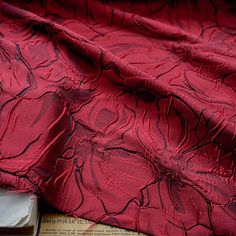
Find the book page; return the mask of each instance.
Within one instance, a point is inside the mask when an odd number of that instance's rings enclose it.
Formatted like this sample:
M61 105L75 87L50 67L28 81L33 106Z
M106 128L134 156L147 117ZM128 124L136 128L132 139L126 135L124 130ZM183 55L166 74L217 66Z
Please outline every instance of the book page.
M97 224L93 222L79 218L70 217L60 214L44 214L42 217L41 225L40 230L40 236L74 236L78 235L89 236L143 236L145 235L140 233L140 234L135 232L106 225L101 224Z
M37 201L35 196L30 194L22 193L15 192L0 188L0 227L24 227L34 225L34 223L36 215L34 213L32 220L32 214L36 211L37 213L37 208L35 211L34 208L37 207Z

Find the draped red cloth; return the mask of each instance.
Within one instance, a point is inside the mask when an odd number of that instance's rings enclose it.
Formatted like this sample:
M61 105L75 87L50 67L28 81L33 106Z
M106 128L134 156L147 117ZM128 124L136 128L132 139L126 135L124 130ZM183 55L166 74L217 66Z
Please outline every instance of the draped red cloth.
M33 192L56 208L68 214L153 235L195 235L199 236L214 235L236 235L236 186L235 182L236 128L236 1L192 0L152 1L62 0L21 1L0 2L0 185L20 191Z

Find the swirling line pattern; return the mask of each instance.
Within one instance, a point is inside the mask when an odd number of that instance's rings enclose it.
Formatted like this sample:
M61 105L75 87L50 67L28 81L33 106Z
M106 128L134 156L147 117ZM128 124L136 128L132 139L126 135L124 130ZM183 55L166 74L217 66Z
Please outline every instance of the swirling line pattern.
M153 235L236 235L236 191L235 178L236 126L236 1L192 0L140 1L76 0L22 0L0 2L0 185L23 191L32 191L58 209L69 214Z

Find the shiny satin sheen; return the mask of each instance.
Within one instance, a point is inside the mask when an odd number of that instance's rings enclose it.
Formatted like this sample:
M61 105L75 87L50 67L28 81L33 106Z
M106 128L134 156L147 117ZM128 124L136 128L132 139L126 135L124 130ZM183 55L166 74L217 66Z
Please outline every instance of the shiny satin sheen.
M67 0L33 1L33 0L0 2L0 185L20 191L33 192L56 208L68 214L153 235L195 235L199 236L214 235L236 235L235 170L236 134L236 1L191 0L151 1Z

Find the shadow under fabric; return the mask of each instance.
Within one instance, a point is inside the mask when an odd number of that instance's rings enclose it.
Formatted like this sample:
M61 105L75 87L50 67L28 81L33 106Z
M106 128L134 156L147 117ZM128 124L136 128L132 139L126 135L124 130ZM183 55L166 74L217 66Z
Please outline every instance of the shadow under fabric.
M214 235L236 235L236 186L235 182L236 140L236 3L232 1L189 0L155 1L116 1L76 0L26 1L0 2L0 185L20 191L34 193L54 207L68 214L153 235L195 235L199 236Z

